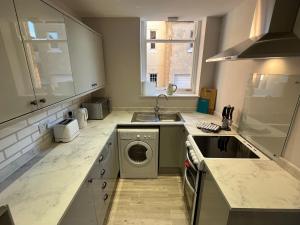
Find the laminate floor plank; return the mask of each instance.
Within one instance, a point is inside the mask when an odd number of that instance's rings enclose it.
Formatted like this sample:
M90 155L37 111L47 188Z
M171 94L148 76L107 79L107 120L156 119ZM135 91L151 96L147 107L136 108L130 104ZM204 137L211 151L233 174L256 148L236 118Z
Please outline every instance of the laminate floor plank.
M107 221L107 225L188 225L188 219L183 194L181 178L178 176L160 176L156 179L120 179L117 188L114 200L113 199L111 210Z

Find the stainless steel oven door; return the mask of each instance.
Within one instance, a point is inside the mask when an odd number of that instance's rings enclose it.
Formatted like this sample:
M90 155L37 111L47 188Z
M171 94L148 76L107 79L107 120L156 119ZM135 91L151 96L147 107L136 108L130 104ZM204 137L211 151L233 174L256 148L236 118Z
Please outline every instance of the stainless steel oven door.
M185 174L183 187L187 210L189 215L190 224L193 224L194 217L196 204L197 196L197 188L199 177L199 171L193 167L187 165L185 170Z

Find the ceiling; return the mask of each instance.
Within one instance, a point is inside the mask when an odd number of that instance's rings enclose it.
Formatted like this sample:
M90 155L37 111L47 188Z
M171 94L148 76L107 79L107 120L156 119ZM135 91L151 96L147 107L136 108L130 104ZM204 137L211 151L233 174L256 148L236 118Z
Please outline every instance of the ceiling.
M196 20L208 16L221 15L225 14L243 1L240 0L54 0L69 8L81 17L141 17L142 19L155 20L163 19L164 20L171 16L179 17L179 20Z

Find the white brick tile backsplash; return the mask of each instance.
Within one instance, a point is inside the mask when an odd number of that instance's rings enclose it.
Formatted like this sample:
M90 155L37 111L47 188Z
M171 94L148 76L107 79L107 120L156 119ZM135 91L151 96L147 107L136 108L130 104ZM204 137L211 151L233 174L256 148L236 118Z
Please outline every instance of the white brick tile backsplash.
M64 113L65 115L69 110L65 108L64 109L56 113L57 119L63 118L64 117Z
M0 162L4 161L5 157L3 152L0 152Z
M14 134L12 135L11 135L0 140L0 150L2 150L11 145L17 142L17 138L15 134Z
M71 106L72 105L72 101L68 101L70 102L63 103L62 108L66 108Z
M39 131L36 132L31 135L32 137L33 142L37 141L42 135L41 135Z
M26 120L22 120L24 121L20 121L10 126L4 128L0 130L0 139L13 133L17 131L26 127L27 125L27 124Z
M62 109L62 105L58 105L60 106L57 106L48 110L48 115L51 115L61 110Z
M28 119L28 123L31 124L33 124L47 117L47 112L44 112L37 114Z
M48 117L47 116L48 123L54 123L52 122L56 121L57 117L56 114L54 114L52 115Z
M20 152L16 154L10 158L0 163L0 169L4 168L5 167L9 164L11 163L21 156L23 154Z
M28 127L18 132L17 131L17 136L19 140L23 139L24 137L28 136L37 131L38 131L38 125L36 124L32 124L34 125L31 125Z
M0 181L5 179L11 174L18 168L29 160L22 161L22 157L29 153L31 158L38 154L39 150L47 148L53 141L53 133L52 129L53 125L63 120L64 114L71 110L76 110L80 106L81 102L86 101L91 97L88 94L87 97L83 97L58 105L47 110L42 111L29 114L28 118L19 121L17 120L13 125L10 121L10 125L0 129ZM44 133L40 134L39 132L38 125L42 123L46 123L50 126ZM36 154L31 154L31 150L36 152Z
M30 135L29 137L27 137L21 140L15 144L5 149L4 151L7 158L11 157L13 155L30 144L32 143L32 140Z

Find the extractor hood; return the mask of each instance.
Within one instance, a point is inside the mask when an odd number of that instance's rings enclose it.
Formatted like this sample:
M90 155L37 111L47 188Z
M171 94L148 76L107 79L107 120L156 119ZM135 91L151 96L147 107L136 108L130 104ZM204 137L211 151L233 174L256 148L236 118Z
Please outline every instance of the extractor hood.
M206 62L222 61L227 60L270 58L289 57L295 57L300 56L300 39L294 32L295 23L299 12L300 0L257 0L255 11L253 17L252 25L249 39L206 60Z

